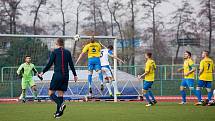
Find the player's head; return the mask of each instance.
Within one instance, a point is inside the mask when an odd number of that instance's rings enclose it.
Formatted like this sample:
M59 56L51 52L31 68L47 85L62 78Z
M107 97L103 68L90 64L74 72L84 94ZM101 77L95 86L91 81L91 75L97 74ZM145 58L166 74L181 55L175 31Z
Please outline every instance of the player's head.
M56 42L56 46L59 47L64 47L64 40L61 38L57 38Z
M107 48L110 50L113 50L113 46L111 45L110 44Z
M93 35L90 39L91 44L92 43L95 43L95 39Z
M152 58L152 53L149 52L145 54L145 58L148 59Z
M202 53L202 58L208 57L209 55L209 51L204 50Z
M28 55L25 56L25 61L26 63L30 63L31 61L31 57Z
M184 59L192 58L191 57L191 52L187 51L185 51L184 54Z

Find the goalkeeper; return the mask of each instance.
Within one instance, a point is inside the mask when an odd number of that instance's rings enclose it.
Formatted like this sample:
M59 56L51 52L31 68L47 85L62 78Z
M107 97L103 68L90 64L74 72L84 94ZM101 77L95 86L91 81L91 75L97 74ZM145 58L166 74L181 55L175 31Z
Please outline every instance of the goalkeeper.
M33 79L32 78L34 74L37 74L38 76L38 73L36 69L35 68L34 64L31 63L31 57L29 56L25 56L25 63L21 64L17 71L17 73L22 79L21 85L22 89L22 93L20 97L20 98L24 104L26 101L26 89L29 85L31 87L33 94L35 100L39 99L37 97L37 91L35 83Z

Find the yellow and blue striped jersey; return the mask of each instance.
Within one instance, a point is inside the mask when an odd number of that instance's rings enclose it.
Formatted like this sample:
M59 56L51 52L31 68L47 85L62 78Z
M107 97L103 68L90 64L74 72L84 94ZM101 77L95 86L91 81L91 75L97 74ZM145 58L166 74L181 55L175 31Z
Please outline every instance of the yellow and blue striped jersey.
M188 73L190 71L194 68L194 63L192 59L186 59L184 62L183 68L184 70L184 74ZM194 79L195 77L194 76L194 72L190 73L188 76L184 76L185 79Z
M214 63L212 59L208 58L205 58L201 60L199 69L204 71L199 75L199 80L208 81L213 81L213 77Z
M100 57L101 49L101 45L99 43L95 42L96 43L90 43L85 46L82 51L82 52L86 53L84 52L88 52L88 58L99 57Z
M149 72L149 73L145 75L145 81L154 81L155 75L156 64L155 64L154 60L150 59L148 59L145 65L145 72Z

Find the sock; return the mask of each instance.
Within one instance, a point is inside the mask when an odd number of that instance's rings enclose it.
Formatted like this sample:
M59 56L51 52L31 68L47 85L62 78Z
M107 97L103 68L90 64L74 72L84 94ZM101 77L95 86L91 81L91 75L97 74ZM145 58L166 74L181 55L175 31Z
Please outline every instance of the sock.
M200 90L196 90L196 95L198 99L198 102L201 102L202 98L201 100L201 91Z
M88 80L89 88L91 88L92 84L92 75L88 75Z
M22 99L25 100L26 98L26 91L24 89L22 92Z
M33 91L34 100L35 99L37 99L37 91Z
M184 90L181 90L180 92L182 97L182 101L185 102L186 102L186 94Z
M112 82L114 89L115 94L116 93L121 93L118 91L117 82L114 80L112 80Z
M208 99L210 102L213 94L212 90L211 92L208 92Z
M64 101L63 97L58 97L59 101L60 101L60 105L62 105Z
M102 85L103 83L103 75L101 71L99 74L99 79L101 82Z
M111 87L110 83L106 83L106 86L110 95L112 95Z
M153 101L155 100L154 96L152 92L153 91L148 91L149 96L151 97Z
M193 87L191 90L191 91L196 97L196 91Z
M147 102L150 103L151 103L151 99L150 101L149 97L148 93L144 94L145 97Z
M59 108L60 110L61 103L57 96L54 94L54 93L50 95L50 99L54 101L57 105L57 109L56 113L59 113Z

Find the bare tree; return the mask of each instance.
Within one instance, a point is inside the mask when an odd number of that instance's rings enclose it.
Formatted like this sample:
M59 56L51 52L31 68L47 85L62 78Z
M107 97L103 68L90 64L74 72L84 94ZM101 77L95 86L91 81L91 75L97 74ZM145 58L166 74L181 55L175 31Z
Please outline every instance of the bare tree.
M33 34L38 34L36 25L37 21L39 18L38 17L39 11L41 7L41 6L46 4L46 0L38 0L34 1L34 5L36 2L37 4L32 6L34 9L30 12L33 13L34 13L33 27Z
M111 35L114 36L114 31L113 18L113 13L110 7L109 2L111 1L107 0L106 3L108 10L110 14L111 28Z
M1 0L5 11L6 12L8 17L9 17L9 24L10 28L9 26L10 30L9 28L11 35L12 33L15 34L16 32L16 19L18 16L16 15L21 14L17 11L18 9L18 5L20 4L21 0Z
M209 28L205 30L207 30L208 33L209 31L208 42L209 42L208 45L209 43L208 47L208 51L211 52L212 37L213 31L213 25L215 25L214 19L213 17L215 14L215 12L212 11L215 10L215 1L213 0L201 0L200 4L202 5L201 8L200 12L199 13L199 17L205 17L207 18L208 22L206 25L206 28ZM203 19L205 18L201 18Z
M65 17L65 13L63 9L63 0L60 0L60 9L62 16L62 35L65 35L66 33L66 24Z
M78 3L76 10L75 17L76 15L76 28L75 33L78 34L79 34L79 19L80 13L82 10L83 0L79 0L77 1ZM73 51L73 55L75 55L76 51L77 41L74 42Z
M155 46L156 40L156 22L155 15L156 17L155 13L156 15L155 11L156 7L160 4L163 3L161 2L165 0L145 0L143 4L141 4L145 7L146 7L150 8L152 17L152 24L153 38L153 47L155 50L154 44Z

